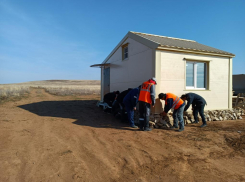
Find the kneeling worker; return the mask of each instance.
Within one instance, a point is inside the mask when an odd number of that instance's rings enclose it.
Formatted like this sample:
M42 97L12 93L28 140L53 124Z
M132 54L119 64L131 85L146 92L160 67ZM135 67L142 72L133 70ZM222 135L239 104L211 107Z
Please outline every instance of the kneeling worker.
M197 94L193 93L188 93L186 94L181 96L181 99L185 101L186 99L188 103L187 104L184 109L185 112L189 107L192 103L192 108L195 121L195 123L198 123L198 111L202 119L203 124L200 126L203 127L207 126L204 114L204 108L207 103L206 102L204 98Z
M166 116L169 110L172 108L174 109L173 115L174 123L171 129L178 128L178 119L179 121L179 129L178 131L180 132L184 130L184 123L183 116L184 108L185 104L184 101L177 96L171 93L165 93L167 94L161 93L157 96L162 100L165 100L165 105L163 113L163 116Z

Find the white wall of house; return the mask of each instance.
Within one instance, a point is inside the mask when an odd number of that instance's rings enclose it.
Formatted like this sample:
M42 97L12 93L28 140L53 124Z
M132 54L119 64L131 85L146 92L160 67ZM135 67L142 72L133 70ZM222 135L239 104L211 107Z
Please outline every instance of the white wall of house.
M126 43L130 43L128 45L128 59L124 60L122 60L122 48L120 47L117 49L115 53L111 56L107 62L108 63L110 63L110 91L114 91L117 90L121 91L125 90L129 88L134 88L138 86L143 82L148 80L148 79L152 77L153 71L152 53L152 49L130 38L127 38L122 45Z
M205 110L210 109L210 110L217 109L228 109L229 107L229 58L222 57L208 56L174 52L160 51L160 55L158 59L162 62L160 63L161 67L161 73L160 92L166 93L168 92L173 93L179 96L185 93L192 92L200 95L206 99L208 105L205 108ZM187 90L185 87L185 72L186 67L184 58L194 59L199 60L210 60L209 65L209 90Z

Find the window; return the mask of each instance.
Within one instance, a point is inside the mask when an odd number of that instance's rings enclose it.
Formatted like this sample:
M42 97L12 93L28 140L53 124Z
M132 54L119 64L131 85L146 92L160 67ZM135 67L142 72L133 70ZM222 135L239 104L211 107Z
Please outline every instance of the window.
M203 62L199 62L187 61L186 64L186 89L207 89L207 65L208 63Z
M122 60L124 60L128 58L128 42L126 45L125 43L122 47Z

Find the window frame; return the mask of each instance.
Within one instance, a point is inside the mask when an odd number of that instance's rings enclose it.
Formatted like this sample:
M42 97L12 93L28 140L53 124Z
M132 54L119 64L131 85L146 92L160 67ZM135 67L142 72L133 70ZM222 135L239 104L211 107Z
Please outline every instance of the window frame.
M209 61L195 60L190 60L186 59L185 68L185 89L188 90L208 90L209 88L209 75L208 75L210 67L209 69ZM203 88L197 88L197 63L204 63L205 65L205 73L204 71L205 79L204 77L205 81L205 83L204 81L205 87ZM193 78L194 76L194 86L186 86L187 77L186 76L186 67L187 63L193 63L194 65Z
M129 51L129 45L128 47L129 43L125 43L127 44L122 45L122 60L127 60L129 57L129 53L128 55ZM127 47L127 52L125 51L126 49ZM127 57L124 56L127 55Z

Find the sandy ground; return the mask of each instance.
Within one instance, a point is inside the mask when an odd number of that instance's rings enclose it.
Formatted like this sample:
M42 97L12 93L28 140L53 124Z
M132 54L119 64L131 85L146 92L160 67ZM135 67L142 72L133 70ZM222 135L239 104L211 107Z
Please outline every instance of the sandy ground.
M210 122L206 128L200 128L200 124L187 125L184 132L176 132L171 130L155 129L151 133L129 128L127 124L122 123L111 115L103 112L101 108L95 106L99 96L94 95L86 96L53 96L41 90L32 90L30 96L17 101L6 102L0 105L0 181L21 181L25 182L46 181L67 181L101 182L103 181L128 182L189 181L245 181L245 120Z

